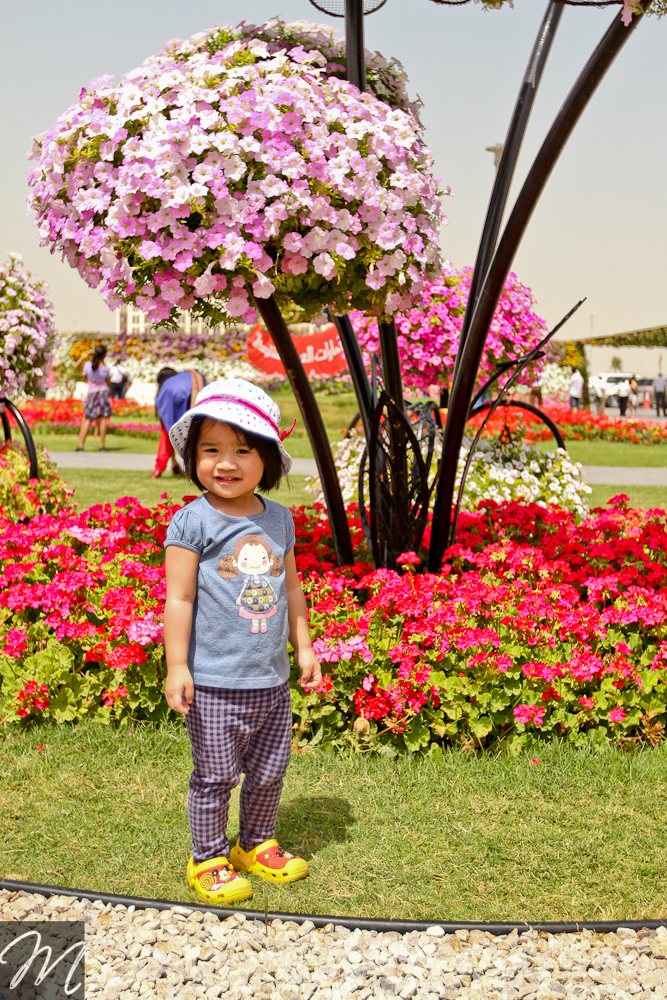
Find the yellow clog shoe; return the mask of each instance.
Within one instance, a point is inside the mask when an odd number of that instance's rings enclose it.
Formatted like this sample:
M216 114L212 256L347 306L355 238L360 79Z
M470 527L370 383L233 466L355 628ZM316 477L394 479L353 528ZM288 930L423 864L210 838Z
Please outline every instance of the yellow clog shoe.
M253 894L251 883L246 879L237 874L227 858L223 857L214 858L195 865L191 855L187 865L186 872L187 880L191 887L195 889L199 896L207 902L225 904L237 902L251 898Z
M230 852L230 858L234 866L238 871L258 875L268 881L278 883L288 883L305 878L308 874L308 866L306 861L299 856L295 856L281 849L274 838L259 845L250 852L244 852L238 843Z

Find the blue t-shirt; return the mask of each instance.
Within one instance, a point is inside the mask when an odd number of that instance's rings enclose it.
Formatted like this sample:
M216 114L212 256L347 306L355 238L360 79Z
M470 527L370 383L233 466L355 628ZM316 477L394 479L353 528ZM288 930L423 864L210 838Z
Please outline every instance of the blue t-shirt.
M190 409L193 387L193 377L190 371L184 371L165 380L158 393L155 402L156 410L166 429L169 430ZM206 385L206 379L202 377L203 385Z
M188 656L188 664L196 685L232 689L263 689L279 686L288 679L290 667L287 645L289 629L284 557L294 547L295 534L292 514L279 503L263 498L264 511L251 517L234 517L219 512L202 495L174 515L167 532L165 546L178 545L199 554L197 586Z

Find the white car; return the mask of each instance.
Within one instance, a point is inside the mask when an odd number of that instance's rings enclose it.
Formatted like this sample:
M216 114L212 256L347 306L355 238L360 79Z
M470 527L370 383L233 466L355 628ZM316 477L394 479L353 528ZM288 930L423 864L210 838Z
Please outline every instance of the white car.
M626 380L630 382L634 376L639 386L639 405L643 402L645 388L648 387L651 393L651 399L653 402L653 393L652 389L653 379L642 375L638 373L630 373L616 372L606 373L602 372L597 375L603 386L605 393L606 401L605 405L610 407L619 405L619 398L616 393L616 389L619 384Z

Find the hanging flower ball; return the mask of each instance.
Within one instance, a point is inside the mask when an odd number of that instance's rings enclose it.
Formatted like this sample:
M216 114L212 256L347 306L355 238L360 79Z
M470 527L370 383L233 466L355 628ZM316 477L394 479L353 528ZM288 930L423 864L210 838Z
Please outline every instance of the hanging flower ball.
M12 252L0 267L0 394L12 397L20 393L31 394L46 387L46 377L51 364L52 352L57 336L54 321L54 309L48 297L48 287L43 281L32 274L22 263L22 255Z
M328 306L337 313L355 309L387 315L406 309L426 278L439 274L438 229L443 220L430 154L422 145L420 127L413 115L327 72L331 59L316 47L306 50L310 26L283 26L301 32L302 43L288 48L258 36L277 30L275 21L260 29L215 29L184 42L172 42L114 86L110 77L95 79L53 128L35 140L31 156L37 162L29 177L41 242L59 250L93 288L99 286L110 309L128 301L143 309L153 323L169 322L184 308L214 324L229 316L247 316L252 298L276 297L306 321Z
M438 279L426 282L419 300L407 311L396 317L402 374L405 387L426 390L431 384L443 388L450 385L472 278L473 269L467 266L460 270L449 267L442 271ZM514 273L509 273L490 328L478 374L478 383L483 383L498 364L521 356L531 349L547 334L546 322L533 312L534 298L531 289L522 284ZM373 353L380 353L377 319L353 312L351 319L363 352L366 365L370 367ZM518 382L532 383L543 362L537 362L523 372Z

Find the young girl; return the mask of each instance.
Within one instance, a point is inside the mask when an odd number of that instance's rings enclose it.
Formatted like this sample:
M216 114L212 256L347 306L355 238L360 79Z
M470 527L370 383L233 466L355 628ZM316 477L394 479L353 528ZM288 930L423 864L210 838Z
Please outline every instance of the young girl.
M227 903L252 897L251 883L236 872L257 874L272 882L291 882L308 875L307 862L282 850L274 838L276 815L291 751L291 709L287 639L293 645L304 688L311 689L321 682L320 665L312 650L305 599L297 574L293 548L295 535L292 516L286 508L255 493L273 489L292 466L279 434L280 410L265 392L240 378L214 381L199 392L194 406L169 430L172 443L183 459L186 474L204 494L174 515L165 540L167 594L164 623L167 663L166 698L171 708L184 715L193 755L188 804L193 850L186 871L189 884L208 902ZM230 794L244 772L240 798L240 836L230 855L226 831Z

